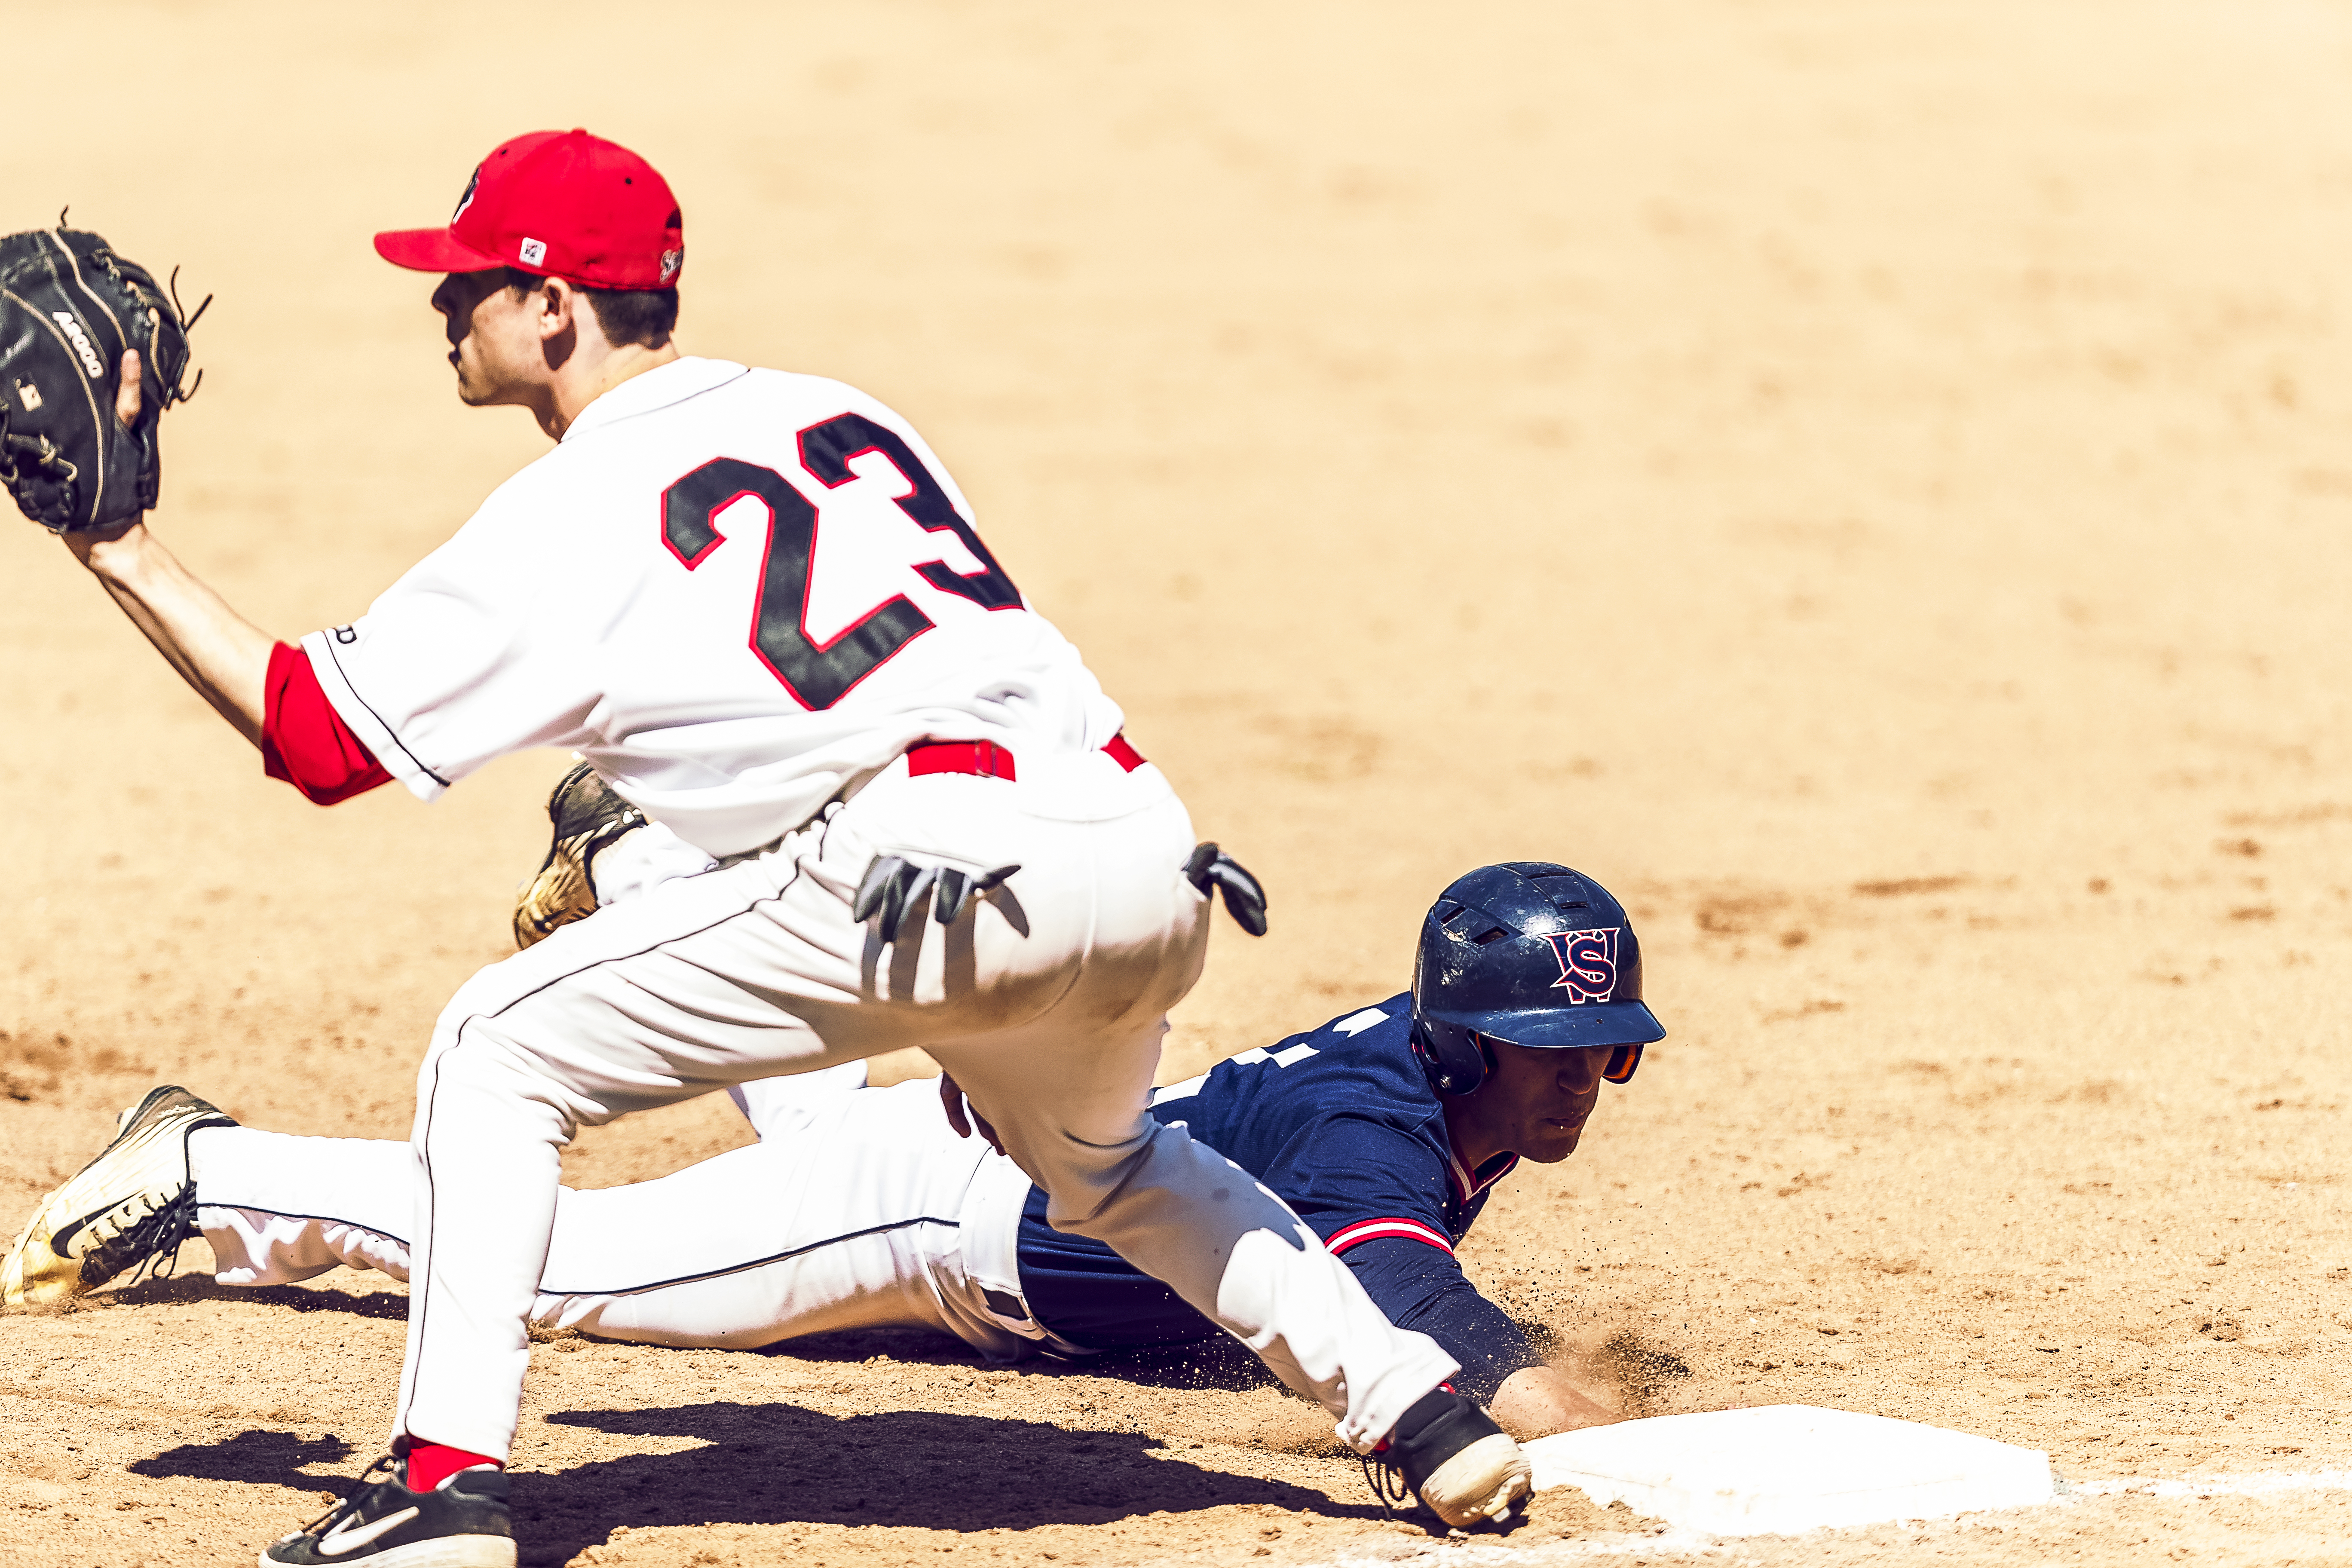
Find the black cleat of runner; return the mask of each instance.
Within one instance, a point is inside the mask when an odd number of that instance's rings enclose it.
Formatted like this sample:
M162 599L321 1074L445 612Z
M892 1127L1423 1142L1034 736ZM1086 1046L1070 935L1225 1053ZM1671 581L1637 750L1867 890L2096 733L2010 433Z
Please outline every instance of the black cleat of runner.
M1515 1441L1473 1402L1444 1385L1410 1406L1381 1451L1365 1459L1365 1470L1383 1505L1415 1496L1445 1523L1457 1529L1500 1519L1523 1506L1531 1490L1531 1466ZM1392 1494L1387 1483L1400 1478L1402 1485Z

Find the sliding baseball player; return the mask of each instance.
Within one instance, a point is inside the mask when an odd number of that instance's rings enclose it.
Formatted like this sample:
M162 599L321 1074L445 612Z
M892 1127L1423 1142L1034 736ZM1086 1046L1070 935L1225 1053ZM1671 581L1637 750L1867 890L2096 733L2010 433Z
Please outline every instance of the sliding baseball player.
M1226 1150L1298 1212L1394 1322L1429 1333L1461 1367L1453 1385L1522 1436L1612 1418L1566 1384L1513 1322L1469 1285L1454 1257L1496 1182L1523 1158L1553 1163L1574 1151L1605 1080L1626 1082L1660 1029L1642 999L1638 944L1620 906L1595 882L1557 866L1525 864L1483 868L1451 886L1423 923L1414 988L1154 1092L1151 1115ZM1179 1297L1100 1244L1053 1229L1045 1192L971 1130L970 1110L950 1079L866 1089L863 1062L737 1089L761 1141L655 1182L562 1194L530 1320L618 1341L745 1349L823 1331L893 1325L954 1334L992 1362L1198 1342L1217 1331ZM177 1181L154 1206L201 1230L224 1285L287 1285L345 1265L409 1278L412 1163L403 1143L294 1136L242 1127L205 1106ZM154 1226L144 1244L79 1266L23 1243L0 1268L7 1300L59 1300L161 1258L187 1231ZM89 1208L120 1206L148 1192L145 1154L126 1137L43 1206L53 1234ZM181 1089L163 1089L126 1119L135 1128L162 1101L204 1106Z

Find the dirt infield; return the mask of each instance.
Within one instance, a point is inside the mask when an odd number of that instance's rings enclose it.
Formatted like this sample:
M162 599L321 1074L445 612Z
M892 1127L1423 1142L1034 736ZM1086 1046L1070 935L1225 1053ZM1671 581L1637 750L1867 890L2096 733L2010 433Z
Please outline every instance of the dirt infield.
M560 33L510 8L91 7L152 43L103 81L65 60L11 100L5 227L73 218L218 300L195 336L204 392L169 422L162 534L235 603L281 637L348 619L544 444L522 415L458 406L423 281L376 261L368 234L446 214L482 150L525 127L583 124L646 152L687 205L686 348L845 378L903 409L957 473L992 549L1127 706L1130 736L1273 890L1273 934L1255 943L1221 922L1206 981L1180 1013L1166 1078L1400 989L1420 909L1454 873L1492 858L1562 858L1627 896L1669 1037L1561 1167L1521 1167L1465 1250L1472 1275L1629 1412L1797 1401L1918 1418L2048 1449L2074 1494L2015 1517L1745 1545L1745 1562L2352 1562L2352 1489L2249 1481L2351 1466L2352 1249L2341 1129L2352 1080L2339 990L2352 963L2352 768L2341 626L2352 578L2352 14L2317 3L1660 3L1638 7L1491 6L1481 23L1402 5L567 7ZM544 847L539 805L562 758L511 758L428 809L389 790L325 812L272 783L51 541L0 526L0 818L12 826L0 935L0 1231L102 1142L112 1113L153 1081L184 1081L256 1125L404 1137L415 1063L439 1003L507 946L507 898ZM1232 1360L987 1372L945 1343L877 1334L740 1355L551 1340L539 1347L516 1461L527 1563L1037 1563L1668 1560L1713 1549L1558 1493L1515 1535L1450 1546L1381 1515L1316 1413ZM242 1562L379 1449L400 1352L402 1296L375 1277L236 1293L184 1272L66 1313L0 1317L0 1557L59 1564ZM723 1100L589 1131L566 1164L587 1185L649 1176L745 1140ZM2185 1493L2084 1487L2189 1476Z

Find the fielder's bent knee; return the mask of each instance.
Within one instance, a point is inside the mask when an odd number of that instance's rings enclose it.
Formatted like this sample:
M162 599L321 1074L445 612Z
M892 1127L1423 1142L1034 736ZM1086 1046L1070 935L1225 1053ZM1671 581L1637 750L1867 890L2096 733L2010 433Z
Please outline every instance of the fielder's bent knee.
M420 1144L435 1131L463 1127L467 1137L478 1135L486 1115L493 1124L567 1144L576 1131L582 1116L571 1095L508 1039L489 1030L479 1018L472 1018L446 1037L439 1032L419 1071L416 1094L417 1119L412 1141Z

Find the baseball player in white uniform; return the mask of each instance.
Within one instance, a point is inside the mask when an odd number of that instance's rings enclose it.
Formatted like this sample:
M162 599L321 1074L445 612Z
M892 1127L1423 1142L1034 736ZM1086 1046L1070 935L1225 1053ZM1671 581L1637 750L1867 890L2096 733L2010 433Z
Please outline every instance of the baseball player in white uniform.
M1395 1328L1284 1203L1146 1106L1165 1015L1200 972L1210 881L1248 884L1194 837L1169 782L1122 739L1119 708L986 550L945 467L897 413L841 383L683 355L670 335L684 247L678 206L659 174L630 152L578 131L519 136L484 159L448 226L379 235L381 255L446 277L436 290L465 402L526 406L557 446L493 492L469 521L349 624L280 645L186 573L140 522L66 541L174 667L263 752L267 770L328 801L394 778L427 802L497 755L542 745L576 749L615 791L716 864L583 920L470 980L440 1016L418 1077L409 1342L394 1427L392 1474L267 1550L264 1563L507 1567L516 1560L504 1474L557 1203L559 1151L576 1127L740 1083L920 1045L949 1069L1049 1199L1055 1228L1103 1242L1257 1352L1283 1381L1323 1402L1351 1447L1384 1452L1437 1513L1456 1524L1500 1515L1526 1492L1528 1464L1511 1439L1444 1384L1457 1366L1428 1336ZM99 1215L54 1248L108 1246L113 1222ZM185 1141L168 1114L152 1130L158 1145Z

